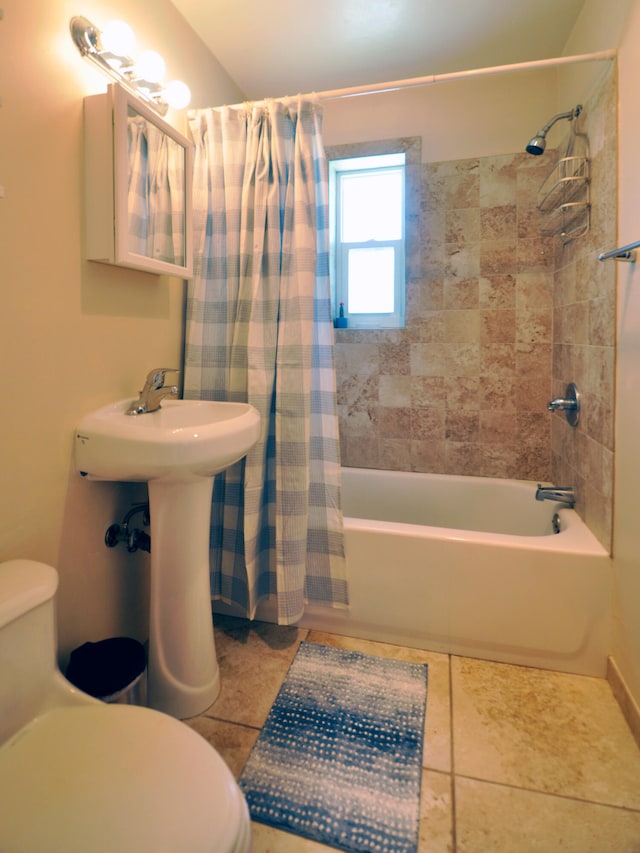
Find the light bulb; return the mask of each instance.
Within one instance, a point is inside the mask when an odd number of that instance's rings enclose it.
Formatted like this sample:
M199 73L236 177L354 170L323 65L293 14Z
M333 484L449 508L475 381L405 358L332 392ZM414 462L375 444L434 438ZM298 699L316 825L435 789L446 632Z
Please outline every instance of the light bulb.
M151 50L147 50L141 53L135 64L135 73L141 79L153 83L157 83L161 81L167 68L164 60L160 54Z
M170 81L167 85L163 93L163 97L170 106L176 109L182 109L189 105L191 98L191 93L187 85L181 81Z
M135 43L135 36L132 30L126 22L119 20L108 22L101 34L101 44L104 50L122 57L130 56L133 50Z

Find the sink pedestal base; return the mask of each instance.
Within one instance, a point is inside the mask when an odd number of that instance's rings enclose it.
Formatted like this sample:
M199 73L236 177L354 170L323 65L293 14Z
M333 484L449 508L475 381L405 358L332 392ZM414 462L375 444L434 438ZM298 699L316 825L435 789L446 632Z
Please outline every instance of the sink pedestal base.
M151 555L150 624L148 678L148 706L182 719L197 715L210 706L217 698L220 688L219 670L216 657L210 594L209 564L210 519L213 477L205 477L187 482L148 481L152 544Z

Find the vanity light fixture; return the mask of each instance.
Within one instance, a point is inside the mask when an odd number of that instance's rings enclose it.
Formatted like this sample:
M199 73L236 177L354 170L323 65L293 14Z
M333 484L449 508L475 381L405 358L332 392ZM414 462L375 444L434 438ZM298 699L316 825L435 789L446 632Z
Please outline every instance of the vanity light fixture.
M135 36L130 27L123 21L111 21L102 31L83 16L74 16L70 22L70 30L72 38L82 56L90 60L112 79L122 84L129 92L138 97L151 106L161 115L165 115L169 107L181 109L189 104L191 94L187 85L180 81L172 81L166 84L162 83L165 70L165 63L161 56L153 51L143 51L136 60L131 56L135 43Z

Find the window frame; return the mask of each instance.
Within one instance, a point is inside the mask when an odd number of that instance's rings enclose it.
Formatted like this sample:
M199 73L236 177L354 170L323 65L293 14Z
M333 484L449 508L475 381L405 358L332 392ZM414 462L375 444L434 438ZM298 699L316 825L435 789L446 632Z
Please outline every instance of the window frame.
M329 160L329 184L331 251L331 279L335 316L339 318L341 303L344 307L344 314L349 328L375 330L404 328L406 323L406 244L407 238L406 215L407 171L406 155L403 150L377 154L345 157ZM351 242L341 240L341 226L342 200L341 187L343 176L376 172L397 171L402 177L400 224L401 238L394 240L374 240ZM384 248L391 247L394 252L394 310L390 312L349 312L348 307L348 266L349 252L361 248Z

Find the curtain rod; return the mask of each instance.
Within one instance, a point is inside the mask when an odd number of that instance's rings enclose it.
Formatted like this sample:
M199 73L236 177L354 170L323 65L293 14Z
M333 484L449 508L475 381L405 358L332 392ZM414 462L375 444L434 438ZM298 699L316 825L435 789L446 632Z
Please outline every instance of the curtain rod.
M479 68L463 71L431 75L377 84L371 84L311 93L292 97L313 98L328 100L376 94L461 80L521 71L533 70L591 61L595 61L616 58L616 49L610 49L592 53L552 58L505 65ZM249 100L243 104L236 104L235 107L242 107L249 103L258 106L264 104L266 99L254 101ZM286 100L289 96L273 100Z
M364 85L313 93L318 98L322 100L338 99L363 95L375 94L409 88L413 88L485 76L489 76L520 71L525 71L598 60L613 59L616 55L616 51L612 49L598 52L525 62L506 65L480 68L463 71L431 75L371 85Z

